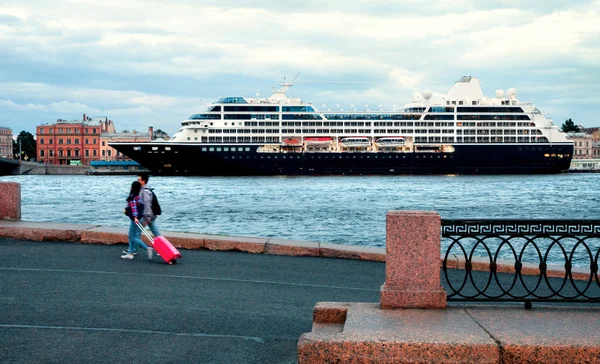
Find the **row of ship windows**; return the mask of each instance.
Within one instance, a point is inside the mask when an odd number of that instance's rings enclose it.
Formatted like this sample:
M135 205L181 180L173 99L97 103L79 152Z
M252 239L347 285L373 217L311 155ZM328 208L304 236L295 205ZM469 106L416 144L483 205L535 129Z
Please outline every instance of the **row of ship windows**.
M311 106L282 106L281 109L277 106L256 106L245 105L241 106L224 106L222 109L221 106L212 106L208 112L279 112L315 112L314 108ZM467 112L486 113L491 112L514 113L524 112L521 107L474 107L469 106L465 107L458 107L456 112ZM434 106L429 108L429 112L454 112L454 107ZM407 112L423 112L428 109L424 107L407 108ZM457 105L457 101L447 101L447 105ZM458 101L458 105L463 105L463 101ZM477 101L472 101L472 105L476 105Z
M346 133L355 134L359 133L368 134L372 132L375 134L439 134L476 135L540 135L544 134L540 130L518 129L456 129L386 129L369 129L367 130L361 129L273 129L209 129L208 134L277 134L281 133L286 134L341 134ZM207 133L206 129L201 132Z
M446 136L442 137L436 136L417 136L415 139L415 143L495 143L547 143L548 139L543 136L532 137L526 136L521 136L517 137L513 136L476 136L466 136L462 137ZM193 141L200 141L204 143L278 143L282 141L279 137L203 137L199 138L195 137Z
M330 155L324 154L326 155L304 155L304 158L317 159L366 159L406 159L407 155L375 154L371 155L367 154L361 155L348 155L342 156ZM276 155L273 156L269 155L264 156L262 155L259 156L255 155L251 157L254 159L278 159L279 157L282 159L301 159L303 155L295 155L292 154L288 155L284 155L280 156ZM416 154L415 159L447 159L445 158L453 159L454 155L422 155ZM209 151L215 151L219 152L221 148L217 147L218 148L209 148ZM237 156L237 158L242 159L244 156ZM235 159L236 156L231 156L231 159ZM251 156L246 156L246 159L250 159ZM224 159L228 159L227 155Z
M427 122L423 121L419 122L339 122L301 122L297 121L293 122L265 122L255 122L247 121L237 123L231 121L230 126L243 126L247 127L258 126L308 126L312 127L331 126L353 126L360 127L364 126L369 127L373 126L377 127L382 126L414 126L418 127L423 126L431 127L435 126L450 127L456 126L461 127L475 126L480 127L512 127L516 126L523 127L535 127L535 123L529 122L456 122ZM223 126L228 126L229 122L225 122ZM215 125L210 122L211 127ZM190 124L199 125L195 123Z
M324 118L320 114L284 114L280 116L282 120L323 120L325 118L327 120L417 120L421 119L421 114L323 114ZM530 120L530 117L526 115L457 115L456 120ZM262 120L266 119L277 120L281 119L278 114L225 114L223 118L226 120L251 120L253 119ZM196 114L189 117L188 120L221 120L221 114ZM436 114L432 115L425 115L425 120L455 120L455 115L445 115Z

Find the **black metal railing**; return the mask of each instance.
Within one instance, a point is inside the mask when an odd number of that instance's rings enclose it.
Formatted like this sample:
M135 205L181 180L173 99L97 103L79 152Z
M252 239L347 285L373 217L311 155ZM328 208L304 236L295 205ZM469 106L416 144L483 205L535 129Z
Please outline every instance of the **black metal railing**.
M598 275L598 262L600 251L600 220L453 220L443 219L441 225L442 240L443 272L449 301L493 301L524 302L526 308L531 308L533 302L557 302L600 303L600 281ZM462 269L450 269L454 267Z

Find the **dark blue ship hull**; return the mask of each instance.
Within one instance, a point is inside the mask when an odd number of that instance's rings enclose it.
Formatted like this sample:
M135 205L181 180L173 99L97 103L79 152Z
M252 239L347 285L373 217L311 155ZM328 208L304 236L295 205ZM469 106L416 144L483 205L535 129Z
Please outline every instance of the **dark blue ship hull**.
M481 144L454 144L455 151L451 153L433 152L400 153L344 152L258 152L259 145L221 144L163 143L110 143L111 146L148 169L155 175L195 175L199 176L250 175L348 175L433 174L540 174L561 173L569 168L573 151L573 144Z

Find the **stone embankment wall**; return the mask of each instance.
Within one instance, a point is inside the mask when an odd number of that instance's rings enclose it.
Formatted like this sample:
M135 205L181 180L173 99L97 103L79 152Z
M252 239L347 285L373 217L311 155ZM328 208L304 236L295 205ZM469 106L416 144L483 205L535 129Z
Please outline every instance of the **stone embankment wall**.
M18 174L23 175L83 175L88 169L89 171L89 166L82 165L80 166L63 165L47 164L42 164L30 162L22 161L21 160Z

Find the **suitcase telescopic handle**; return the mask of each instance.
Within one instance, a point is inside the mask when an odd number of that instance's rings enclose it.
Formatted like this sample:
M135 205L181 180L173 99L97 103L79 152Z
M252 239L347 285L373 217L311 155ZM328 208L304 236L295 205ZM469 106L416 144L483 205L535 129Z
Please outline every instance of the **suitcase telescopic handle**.
M140 229L143 234L148 238L151 243L152 243L154 239L150 233L148 231L141 223L137 222L136 224Z

